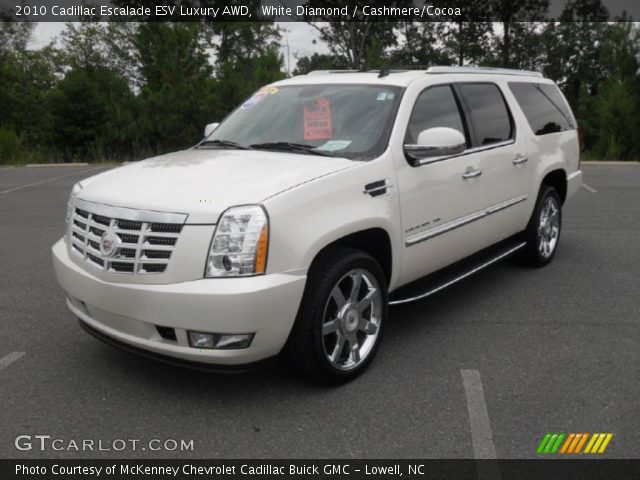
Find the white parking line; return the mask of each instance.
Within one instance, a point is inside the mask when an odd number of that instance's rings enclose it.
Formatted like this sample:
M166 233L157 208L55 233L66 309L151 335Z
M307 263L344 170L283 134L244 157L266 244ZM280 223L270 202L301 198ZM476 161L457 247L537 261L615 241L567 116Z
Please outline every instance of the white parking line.
M5 368L25 355L25 352L14 352L0 359L0 370L4 369Z
M0 190L0 195L9 193L23 189L42 184L69 177L93 171L103 167L97 167L87 170L83 170L79 172L75 172L70 174L59 176L28 184L15 187L1 191Z
M477 370L461 370L462 379L466 394L467 404L470 422L474 455L476 459L495 459L496 457L491 428L480 375Z
M597 190L584 183L582 183L582 187L586 190L592 193L597 193Z
M480 375L477 370L461 370L462 379L466 395L474 455L475 459L480 461L476 462L477 480L501 480L501 474L496 455L491 428Z

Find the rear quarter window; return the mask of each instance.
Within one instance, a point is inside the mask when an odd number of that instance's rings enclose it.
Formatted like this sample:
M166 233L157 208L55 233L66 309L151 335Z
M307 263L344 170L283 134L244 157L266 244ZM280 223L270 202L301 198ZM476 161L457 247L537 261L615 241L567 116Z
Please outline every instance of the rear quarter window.
M549 84L510 82L509 87L517 101L534 133L538 135L544 135L576 129L569 107L559 91L557 86Z

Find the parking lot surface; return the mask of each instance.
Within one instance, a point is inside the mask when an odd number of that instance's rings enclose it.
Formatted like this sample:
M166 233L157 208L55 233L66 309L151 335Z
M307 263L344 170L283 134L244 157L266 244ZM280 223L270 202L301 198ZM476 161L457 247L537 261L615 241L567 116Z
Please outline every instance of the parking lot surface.
M417 303L392 308L381 349L371 368L356 381L336 389L309 385L275 364L248 374L225 376L195 372L155 363L106 346L86 334L66 307L63 293L54 281L49 248L62 235L67 197L74 182L110 167L54 168L0 168L0 458L154 458L158 457L211 458L532 458L545 432L613 432L613 438L604 455L608 458L637 458L640 435L640 165L625 166L584 165L585 187L565 206L562 239L555 259L547 268L531 270L507 259L440 293ZM193 451L76 451L72 448L18 451L13 444L18 435L46 435L64 440L58 447L89 438L106 446L117 439L149 439L193 440Z

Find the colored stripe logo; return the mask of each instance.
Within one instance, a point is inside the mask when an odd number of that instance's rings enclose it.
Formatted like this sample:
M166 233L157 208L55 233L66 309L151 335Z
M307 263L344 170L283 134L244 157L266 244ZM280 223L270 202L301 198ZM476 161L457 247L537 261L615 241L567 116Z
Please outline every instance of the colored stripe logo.
M613 433L546 433L542 439L537 449L537 454L578 454L582 453L587 454L600 454L604 453L613 436Z

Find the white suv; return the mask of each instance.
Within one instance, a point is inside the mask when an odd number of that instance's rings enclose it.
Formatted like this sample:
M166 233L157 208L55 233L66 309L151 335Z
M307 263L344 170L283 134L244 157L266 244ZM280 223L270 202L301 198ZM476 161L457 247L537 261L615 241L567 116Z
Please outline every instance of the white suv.
M557 86L537 73L494 69L433 67L426 71L317 72L277 82L256 92L221 123L207 126L205 139L196 147L107 171L76 184L69 199L66 234L53 247L54 272L67 295L68 306L86 330L105 341L148 356L192 366L240 369L283 352L293 366L315 380L337 382L353 378L370 364L378 348L390 305L420 299L516 250L530 264L541 267L553 259L560 235L562 204L580 187L579 144L575 119Z

